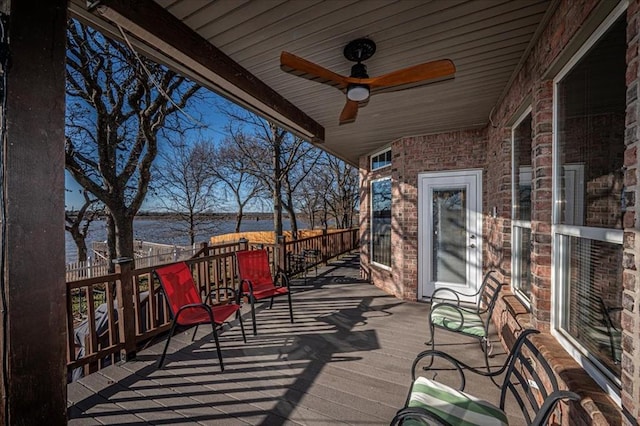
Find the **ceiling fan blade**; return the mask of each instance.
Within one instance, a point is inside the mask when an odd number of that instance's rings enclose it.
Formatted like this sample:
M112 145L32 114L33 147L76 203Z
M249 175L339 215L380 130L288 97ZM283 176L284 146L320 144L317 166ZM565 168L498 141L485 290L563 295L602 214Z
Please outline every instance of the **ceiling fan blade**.
M397 86L435 79L452 76L456 70L455 66L451 60L443 59L409 67L376 77L361 80L362 83L369 84L372 88Z
M339 122L340 125L346 124L354 122L357 116L359 105L358 101L347 100L347 101L340 115Z
M348 83L348 77L340 75L307 60L287 52L282 51L280 59L282 70L304 78L336 86L342 89L346 87Z

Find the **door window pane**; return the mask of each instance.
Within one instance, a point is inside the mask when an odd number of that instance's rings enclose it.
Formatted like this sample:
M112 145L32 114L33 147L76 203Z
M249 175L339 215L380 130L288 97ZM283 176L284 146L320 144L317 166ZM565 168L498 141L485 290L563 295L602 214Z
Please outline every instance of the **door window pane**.
M467 236L466 225L467 219L466 192L465 188L450 188L446 189L434 189L432 193L433 240L433 281L466 284L467 247Z

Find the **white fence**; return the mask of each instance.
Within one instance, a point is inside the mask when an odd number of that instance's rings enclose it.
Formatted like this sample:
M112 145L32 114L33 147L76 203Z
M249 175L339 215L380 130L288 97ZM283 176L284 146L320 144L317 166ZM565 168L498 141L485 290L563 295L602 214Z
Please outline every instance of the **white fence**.
M194 247L188 247L153 243L140 241L136 241L135 246L135 268L141 268L188 259L198 250ZM109 261L105 254L106 243L93 243L92 255L88 257L86 261L79 261L66 264L66 281L71 281L102 276L108 274L109 266Z

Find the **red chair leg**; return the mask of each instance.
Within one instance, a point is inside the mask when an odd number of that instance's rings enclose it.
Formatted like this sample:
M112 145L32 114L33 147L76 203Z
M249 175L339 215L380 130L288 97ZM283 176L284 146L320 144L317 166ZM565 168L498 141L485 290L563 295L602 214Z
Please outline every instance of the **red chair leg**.
M157 366L157 368L162 368L162 367L171 338L173 335L175 331L177 324L176 320L174 319L168 336L166 342L165 346Z
M256 320L255 313L255 309L254 298L252 297L250 297L251 311L251 316L253 324L253 333L255 337L257 334Z
M244 343L246 343L246 338L242 317L240 310L239 309L236 313L236 316L239 321L243 338Z
M293 312L292 307L291 292L289 292L288 295L288 299L290 318L290 322L293 323L294 323Z

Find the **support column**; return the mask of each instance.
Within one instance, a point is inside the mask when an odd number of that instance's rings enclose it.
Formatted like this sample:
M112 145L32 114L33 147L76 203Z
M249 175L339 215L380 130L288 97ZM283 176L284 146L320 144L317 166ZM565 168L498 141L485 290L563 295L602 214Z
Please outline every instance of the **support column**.
M2 236L0 291L1 295L0 342L0 424L66 424L66 308L64 214L64 170L65 58L67 0L0 0L0 9L5 17L2 33L5 37L0 52L2 66L1 105L2 152L0 157L2 193L0 197Z
M532 275L532 287L531 302L532 318L537 329L545 331L549 331L551 307L551 230L552 206L552 166L553 162L552 151L553 81L549 80L539 82L534 89L532 111L532 125L534 136L532 143L532 216L531 221L532 243L531 261Z

